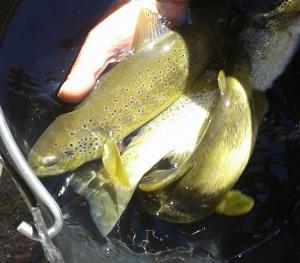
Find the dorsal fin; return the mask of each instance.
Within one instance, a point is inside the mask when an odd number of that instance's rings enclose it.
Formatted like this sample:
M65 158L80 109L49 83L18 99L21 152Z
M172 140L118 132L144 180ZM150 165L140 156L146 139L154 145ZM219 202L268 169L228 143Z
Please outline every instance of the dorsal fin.
M163 18L157 13L147 8L143 7L140 12L137 24L134 41L134 49L137 50L142 46L156 39L170 31L170 30L167 26Z

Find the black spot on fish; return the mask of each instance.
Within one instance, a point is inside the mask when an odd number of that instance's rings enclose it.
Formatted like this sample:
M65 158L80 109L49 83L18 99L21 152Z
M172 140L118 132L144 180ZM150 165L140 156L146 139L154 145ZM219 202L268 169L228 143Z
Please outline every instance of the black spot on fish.
M69 157L73 155L74 154L72 150L68 150L64 152L64 155L67 157Z

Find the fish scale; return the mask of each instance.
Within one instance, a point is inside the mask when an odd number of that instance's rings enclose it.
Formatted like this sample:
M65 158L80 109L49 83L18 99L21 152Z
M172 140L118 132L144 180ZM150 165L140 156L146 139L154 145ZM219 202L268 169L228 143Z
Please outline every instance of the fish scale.
M189 89L189 85L204 71L214 56L214 49L209 30L205 23L183 26L176 31L171 31L140 49L136 53L117 65L101 79L93 91L73 112L61 115L52 123L40 137L32 149L28 159L33 168L38 175L53 175L75 169L84 163L101 157L104 141L109 136L116 142L121 140L164 110Z

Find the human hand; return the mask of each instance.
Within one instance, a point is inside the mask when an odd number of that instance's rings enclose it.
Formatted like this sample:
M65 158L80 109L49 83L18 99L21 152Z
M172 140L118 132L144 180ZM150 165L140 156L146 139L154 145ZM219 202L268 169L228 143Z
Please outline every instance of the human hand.
M58 93L59 98L66 102L77 102L84 98L92 89L97 79L109 63L113 62L117 62L120 56L133 48L134 36L136 26L140 10L144 4L155 12L159 12L163 16L167 18L171 26L177 23L177 21L188 8L189 0L145 0L143 1L133 1L124 5L104 20L99 23L91 30L86 39L65 82L62 85Z

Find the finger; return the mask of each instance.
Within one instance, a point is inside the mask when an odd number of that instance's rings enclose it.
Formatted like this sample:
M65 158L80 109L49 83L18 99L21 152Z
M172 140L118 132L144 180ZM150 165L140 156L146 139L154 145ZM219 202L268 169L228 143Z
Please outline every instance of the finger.
M91 90L99 76L105 68L108 63L116 58L120 53L132 48L134 33L138 17L140 6L132 2L123 6L107 18L98 24L88 35L77 57L69 75L59 90L58 96L63 100L67 102L77 102L86 96Z

